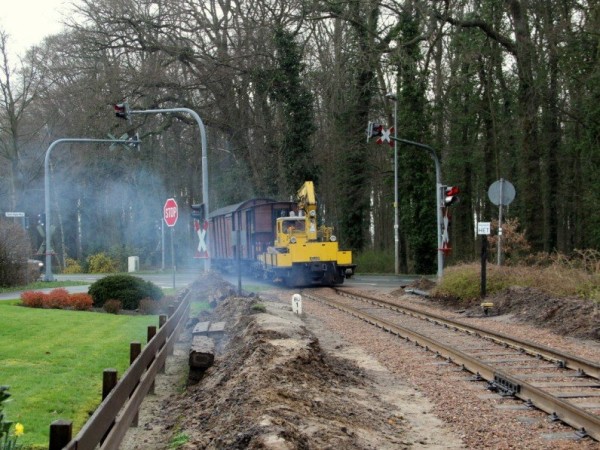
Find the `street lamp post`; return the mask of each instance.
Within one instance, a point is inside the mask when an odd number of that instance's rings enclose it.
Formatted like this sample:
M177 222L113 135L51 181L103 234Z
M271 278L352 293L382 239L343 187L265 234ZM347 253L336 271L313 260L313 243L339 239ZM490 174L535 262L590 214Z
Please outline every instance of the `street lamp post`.
M52 253L51 242L51 215L50 192L49 162L51 153L55 146L61 143L109 143L136 144L140 141L105 139L75 138L63 138L52 142L46 151L44 163L44 180L45 202L45 238L46 242L45 249L45 272L44 281L54 281L51 264L51 257Z
M394 257L395 265L395 274L399 275L399 222L398 199L398 153L397 148L398 144L397 131L397 96L391 93L387 93L386 98L394 102L394 241L395 259Z

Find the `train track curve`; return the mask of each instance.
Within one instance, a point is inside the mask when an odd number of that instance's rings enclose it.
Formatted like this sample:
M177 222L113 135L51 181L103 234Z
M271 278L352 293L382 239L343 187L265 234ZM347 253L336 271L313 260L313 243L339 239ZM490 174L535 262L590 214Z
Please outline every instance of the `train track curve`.
M339 288L330 290L331 295L309 291L303 292L303 297L326 304L422 347L474 374L475 378L487 381L489 389L503 395L521 399L529 406L537 408L549 414L551 420L561 421L573 427L580 438L588 436L600 442L600 364L590 361L531 342L517 340L511 337L449 319L414 308L362 294L358 295Z

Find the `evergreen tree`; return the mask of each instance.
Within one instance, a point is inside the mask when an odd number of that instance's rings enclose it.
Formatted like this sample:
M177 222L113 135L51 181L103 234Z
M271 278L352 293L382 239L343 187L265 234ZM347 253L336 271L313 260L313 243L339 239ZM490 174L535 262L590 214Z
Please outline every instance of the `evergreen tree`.
M302 62L302 52L292 33L280 27L275 30L274 38L276 53L276 67L273 74L272 96L282 107L284 130L283 129L282 155L285 172L286 193L292 195L307 180L318 181L318 172L312 152L313 145L312 136L316 129L313 118L313 97L310 91L302 81L304 66Z
M399 195L400 228L407 243L406 247L409 260L413 262L413 270L417 273L434 273L437 259L436 200L435 166L428 153L418 148L399 145L399 187L401 195ZM398 66L399 80L398 134L401 138L423 143L430 141L429 128L430 119L426 109L424 76L419 72L419 63L422 57L418 42L414 39L420 34L420 15L415 11L404 13L401 19L402 42L412 42L403 47Z

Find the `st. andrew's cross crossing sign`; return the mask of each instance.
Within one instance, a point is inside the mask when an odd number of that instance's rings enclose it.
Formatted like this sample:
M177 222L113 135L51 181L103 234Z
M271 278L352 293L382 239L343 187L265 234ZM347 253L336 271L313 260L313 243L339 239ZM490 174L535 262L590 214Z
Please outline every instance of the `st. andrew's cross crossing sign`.
M172 227L176 224L178 217L178 206L175 199L171 198L166 200L163 210L164 212L164 220L168 227Z

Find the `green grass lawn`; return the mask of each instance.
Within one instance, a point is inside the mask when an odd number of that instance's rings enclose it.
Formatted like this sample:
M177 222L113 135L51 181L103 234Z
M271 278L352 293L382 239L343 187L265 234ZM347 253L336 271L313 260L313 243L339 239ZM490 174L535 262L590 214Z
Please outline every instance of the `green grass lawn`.
M101 401L102 371L108 368L117 369L120 378L129 364L129 343L135 341L145 344L148 325L159 325L157 316L114 315L101 313L23 308L10 301L0 303L0 385L9 385L12 402L6 403L5 412L8 420L23 423L26 433L18 440L28 448L47 448L50 423L58 419L72 420L75 435Z

